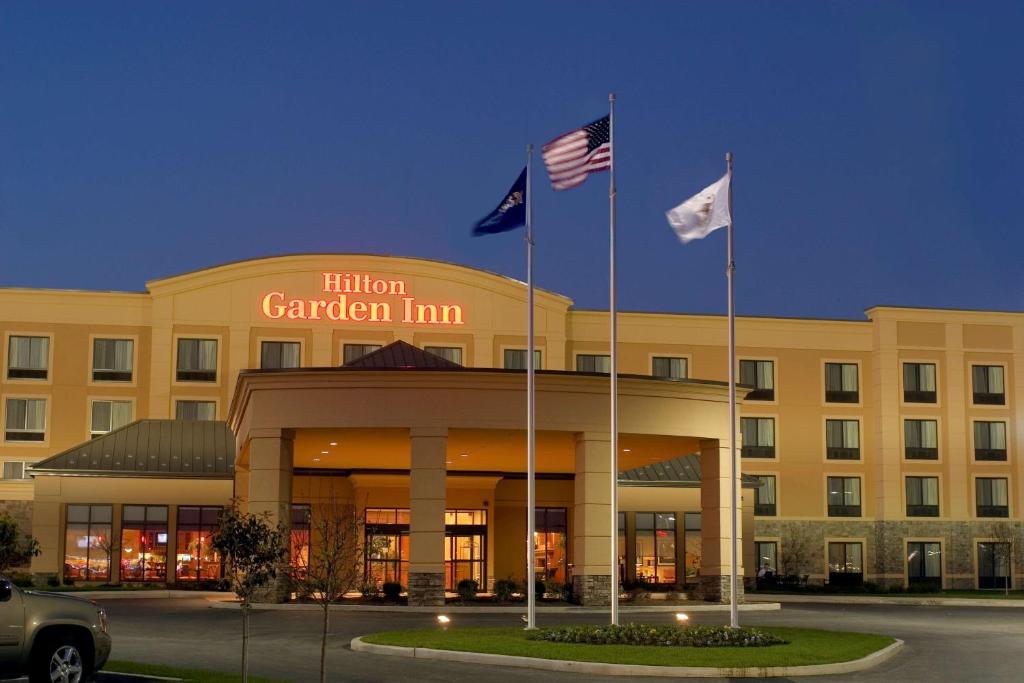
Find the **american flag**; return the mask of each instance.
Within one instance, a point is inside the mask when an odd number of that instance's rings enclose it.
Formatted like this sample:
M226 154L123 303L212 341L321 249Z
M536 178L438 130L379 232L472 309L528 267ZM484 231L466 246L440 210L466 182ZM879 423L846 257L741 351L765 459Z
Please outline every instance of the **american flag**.
M609 115L552 140L543 147L542 153L554 190L559 191L573 188L583 183L590 173L610 169L612 162Z

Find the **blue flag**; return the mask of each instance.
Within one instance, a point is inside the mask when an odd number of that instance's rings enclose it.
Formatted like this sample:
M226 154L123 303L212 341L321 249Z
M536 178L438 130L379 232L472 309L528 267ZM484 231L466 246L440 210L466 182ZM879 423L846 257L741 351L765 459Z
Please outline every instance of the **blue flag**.
M497 207L487 216L475 224L473 231L474 236L493 234L513 230L526 224L526 169L525 166L518 178Z

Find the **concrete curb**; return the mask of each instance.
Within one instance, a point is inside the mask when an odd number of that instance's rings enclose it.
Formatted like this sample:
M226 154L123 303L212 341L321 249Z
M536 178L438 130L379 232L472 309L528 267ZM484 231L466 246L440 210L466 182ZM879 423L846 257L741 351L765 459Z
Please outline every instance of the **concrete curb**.
M765 595L763 599L759 596L748 593L744 598L751 603L765 604L776 603L815 604L885 605L925 606L978 607L1024 608L1024 600L1019 599L957 598L933 598L885 596L813 595L795 595L781 594Z
M138 590L136 591L55 591L55 593L93 600L138 599L181 599L192 598L212 600L218 599L223 600L235 600L235 594L231 592L213 591L167 590ZM37 589L43 591L46 589Z
M894 657L903 646L903 640L897 640L888 646L857 660L827 664L785 667L749 667L729 668L707 667L676 667L644 665L631 665L560 660L466 652L378 645L364 642L360 636L351 641L351 650L365 653L423 659L524 668L595 675L654 677L671 678L755 678L842 674L863 671L876 666Z
M434 606L378 605L345 605L331 604L331 612L372 612L418 614L524 614L526 606L494 606L483 605L479 606L457 605ZM675 604L677 605L620 606L620 613L729 612L729 604ZM607 613L609 607L555 606L537 606L537 613L560 614L574 614ZM320 605L306 603L296 604L254 603L252 609L260 611L321 611ZM764 602L755 604L739 604L740 611L748 612L776 611L782 608L780 604ZM212 603L209 607L221 609L239 609L240 605L235 601L221 601Z

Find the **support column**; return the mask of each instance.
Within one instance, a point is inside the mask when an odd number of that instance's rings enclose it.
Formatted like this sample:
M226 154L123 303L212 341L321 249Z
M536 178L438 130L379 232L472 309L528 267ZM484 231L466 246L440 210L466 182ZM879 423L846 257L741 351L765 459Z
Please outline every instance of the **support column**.
M705 439L700 441L701 457L701 519L702 553L700 572L700 585L705 601L729 603L731 587L730 576L731 540L730 483L737 487L738 515L742 520L742 499L738 488L741 480L731 481L730 449L727 441ZM743 592L742 579L743 575L742 526L738 524L740 551L738 555L739 598L742 602Z
M410 552L408 598L409 605L422 605L443 606L445 601L445 554L444 549L445 533L447 433L447 428L412 428L410 432L411 463L410 480Z
M587 432L576 435L575 461L573 545L574 573L572 578L574 596L583 605L610 605L611 572L610 557L611 534L617 534L617 529L612 528L610 519L611 509L610 434Z
M249 473L247 507L249 513L259 515L266 514L271 524L290 524L290 512L292 500L293 456L293 434L290 430L274 429L255 429L249 432ZM287 598L287 584L282 574L274 586L270 587L266 596L260 596L267 601L284 602Z

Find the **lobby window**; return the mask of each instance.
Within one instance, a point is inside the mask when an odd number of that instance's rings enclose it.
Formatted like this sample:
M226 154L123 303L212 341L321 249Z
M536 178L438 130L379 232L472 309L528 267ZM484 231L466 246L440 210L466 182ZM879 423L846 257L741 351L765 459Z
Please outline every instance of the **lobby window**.
M830 542L828 546L829 586L854 586L863 584L863 545L858 542Z
M178 400L175 404L176 408L175 411L176 419L181 420L206 421L212 421L216 419L216 403L212 401L182 400Z
M907 542L907 559L908 581L910 589L919 588L940 589L942 584L941 561L941 544L937 542Z
M775 541L755 541L754 547L756 562L756 571L758 579L768 579L778 575L778 543Z
M475 580L482 589L485 584L485 569L487 538L487 510L448 509L445 513L445 561L446 589L452 591L456 590L458 583L465 579Z
M128 382L132 381L133 367L134 341L130 339L104 339L98 338L93 340L93 356L92 377L93 381Z
M180 382L215 382L217 378L217 356L218 344L217 340L203 339L179 338L177 342L177 365L176 380Z
M567 581L567 508L535 508L535 552L534 565L536 580L551 581L563 584Z
M436 346L424 346L423 350L427 352L441 357L451 362L461 365L463 364L463 349L460 347Z
M66 511L66 523L65 552L63 574L65 580L98 581L109 581L112 544L112 507L108 505L68 505Z
M751 475L759 480L760 484L754 490L754 514L757 516L776 516L776 475Z
M132 403L128 401L102 400L93 400L91 404L91 437L94 438L129 424L132 417Z
M606 373L610 373L610 356L606 355L588 354L578 354L576 357L576 372Z
M832 460L860 460L859 428L859 420L827 419L825 424L826 428L826 458Z
M976 490L976 517L1005 518L1009 517L1008 496L1008 480L1004 478L992 478L980 477L975 480Z
M1005 405L1004 370L1002 366L986 365L972 365L973 403L977 405Z
M903 400L907 403L936 403L937 399L936 386L936 365L932 363L903 363L903 371L904 387Z
M27 472L27 467L33 463L18 461L5 461L3 464L3 480L16 481L30 480L31 478Z
M120 577L124 582L162 582L166 580L168 526L168 508L163 506L124 505L122 517Z
M686 379L688 376L688 359L681 357L652 357L652 376L660 378L679 379Z
M853 363L825 363L825 398L828 403L859 403L858 366Z
M219 554L212 545L211 538L217 532L222 507L182 506L177 509L176 576L177 581L215 581L222 577L222 563Z
M348 364L362 357L383 348L380 344L343 344L343 364Z
M742 444L741 455L745 458L775 458L775 418L744 417L741 421Z
M859 477L835 477L829 476L827 480L827 489L828 517L861 517L861 481Z
M506 369L523 370L527 370L528 349L505 349L503 352L503 367ZM536 370L542 368L541 361L541 351L535 349L534 354L534 366Z
M618 520L617 527L618 531L617 538L617 547L619 570L619 577L622 582L626 582L626 556L627 528L626 513L622 512L618 512Z
M293 504L291 508L290 543L289 551L290 565L301 573L305 572L309 566L311 535L311 504Z
M774 362L765 360L740 360L739 365L739 383L748 386L753 386L754 390L749 393L745 400L756 400L773 401L775 397L774 376Z
M904 421L905 451L905 458L916 460L937 460L939 456L938 451L937 428L937 420L908 419Z
M367 508L365 512L366 581L378 587L385 583L399 583L403 586L408 586L409 540L409 509Z
M702 562L702 517L700 512L686 512L684 516L684 540L685 576L686 580L696 579L699 573Z
M939 517L939 491L938 478L929 476L908 476L905 483L906 493L906 513L908 517Z
M46 399L8 398L6 402L5 437L6 441L31 442L45 442L46 413Z
M636 521L635 551L636 565L636 579L641 582L674 584L676 580L676 540L675 536L676 520L675 513L665 512L660 513L648 512L638 512L635 517Z
M1007 461L1006 437L1006 422L997 421L974 421L974 447L975 461Z
M1011 544L1003 542L985 542L978 544L978 575L980 589L1007 589L1012 588L1012 581L1010 574Z
M301 364L301 344L297 342L269 341L262 341L261 346L261 369L281 369L298 368Z
M19 336L11 335L9 341L7 379L39 379L44 380L48 378L49 345L50 341L49 337L41 336Z

